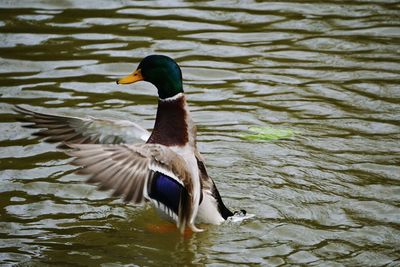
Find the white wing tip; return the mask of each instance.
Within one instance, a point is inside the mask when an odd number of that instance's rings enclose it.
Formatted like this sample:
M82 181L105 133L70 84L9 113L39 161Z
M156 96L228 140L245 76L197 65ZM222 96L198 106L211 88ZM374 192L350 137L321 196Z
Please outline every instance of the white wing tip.
M206 230L198 228L193 224L189 224L189 228L194 232L202 232Z

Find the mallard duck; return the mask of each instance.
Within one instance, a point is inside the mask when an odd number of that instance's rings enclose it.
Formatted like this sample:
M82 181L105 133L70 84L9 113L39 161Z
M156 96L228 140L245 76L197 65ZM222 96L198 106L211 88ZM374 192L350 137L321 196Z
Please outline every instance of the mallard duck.
M196 127L191 117L183 90L181 69L173 59L163 55L151 55L144 58L133 73L117 81L117 84L129 84L141 81L150 82L158 89L158 105L154 128L151 133L135 123L126 120L114 121L90 117L82 118L45 114L32 111L17 105L15 110L24 115L23 121L32 123L26 127L45 128L35 134L43 137L47 142L59 142L73 149L65 152L75 158L72 163L81 167L77 173L89 176L88 182L98 184L100 190L113 189L113 196L123 197L124 201L138 204L150 201L161 214L174 221L182 233L187 226L194 232L203 231L194 224L198 221L211 224L220 224L235 214L225 206L214 182L208 175L204 161L196 146ZM145 144L132 144L137 139L144 140ZM246 212L241 210L241 214Z

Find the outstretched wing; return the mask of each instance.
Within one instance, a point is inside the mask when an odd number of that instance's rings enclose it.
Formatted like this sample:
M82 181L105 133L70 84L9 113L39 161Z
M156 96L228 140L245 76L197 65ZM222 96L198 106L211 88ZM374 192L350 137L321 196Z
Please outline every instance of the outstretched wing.
M88 182L98 184L100 190L104 190L113 189L113 196L122 197L126 202L141 203L146 200L151 201L159 208L172 218L176 220L179 228L183 229L188 221L192 213L191 200L193 194L192 180L188 171L187 165L184 159L168 147L157 144L129 145L109 145L87 144L66 144L71 147L76 149L65 153L75 157L73 164L83 167L77 172L80 174L89 175Z
M81 118L57 115L35 112L19 106L15 106L14 110L20 114L25 115L19 120L21 121L30 123L24 127L37 128L41 128L42 130L34 134L44 138L48 142L65 142L79 144L97 144L95 143L106 144L136 143L139 140L147 141L150 135L148 131L135 123L125 120L111 120L92 118L94 117Z

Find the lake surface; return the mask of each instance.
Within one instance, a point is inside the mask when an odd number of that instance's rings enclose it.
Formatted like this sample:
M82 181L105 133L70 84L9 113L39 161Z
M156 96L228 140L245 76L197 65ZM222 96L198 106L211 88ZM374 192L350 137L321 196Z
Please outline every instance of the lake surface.
M275 266L286 265L325 266L400 266L400 5L398 1L278 1L274 2L248 1L88 1L68 0L0 1L0 265L39 266L131 266L202 265L222 266L235 264ZM132 72L143 57L152 53L165 54L177 60L183 71L185 89L194 119L198 126L198 147L205 156L210 175L214 178L226 204L234 210L245 209L256 217L240 223L228 223L218 226L201 225L205 232L182 237L177 231L159 231L159 225L165 224L150 207L127 205L84 183L85 178L74 174L68 158L52 144L44 143L31 135L35 130L23 128L15 121L14 104L21 104L38 111L71 115L129 119L151 129L154 121L157 101L156 90L148 83L117 87L114 80ZM295 137L271 141L248 141L240 138L252 125L297 131Z

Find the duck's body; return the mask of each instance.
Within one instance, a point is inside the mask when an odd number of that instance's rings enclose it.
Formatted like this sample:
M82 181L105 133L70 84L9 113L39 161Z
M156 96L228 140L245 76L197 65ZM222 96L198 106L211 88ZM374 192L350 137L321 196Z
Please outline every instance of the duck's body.
M67 153L77 158L72 162L82 167L79 172L90 176L88 182L99 184L100 189L114 189L113 196L122 196L126 202L141 203L147 201L151 201L159 211L176 222L182 232L187 225L194 231L201 231L195 225L196 219L205 223L220 224L233 214L224 204L213 180L208 176L203 159L196 146L196 128L191 117L182 87L182 78L179 66L171 59L165 56L154 55L144 58L134 73L118 81L119 84L132 83L142 80L150 82L157 87L159 98L156 118L154 128L151 134L133 122L103 120L92 118L77 118L37 113L17 106L16 111L25 115L24 120L35 124L28 125L37 128L46 128L38 133L47 137L47 141L63 142L76 150ZM147 142L144 144L130 144L133 136Z

